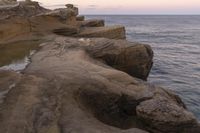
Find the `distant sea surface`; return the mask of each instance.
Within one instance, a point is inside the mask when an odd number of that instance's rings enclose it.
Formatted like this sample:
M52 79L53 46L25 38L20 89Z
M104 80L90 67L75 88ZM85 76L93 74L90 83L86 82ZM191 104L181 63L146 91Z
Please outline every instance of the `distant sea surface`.
M197 117L200 121L200 16L182 16L184 15L176 16L167 16L142 15L112 16L113 15L102 16L104 15L94 16L89 15L85 17L88 19L98 18L96 19L104 19L107 25L111 25L120 24L126 27L127 40L132 41L140 42L148 44L153 48L154 54L154 64L149 77L148 82L168 88L172 90L182 98L189 110L193 112Z

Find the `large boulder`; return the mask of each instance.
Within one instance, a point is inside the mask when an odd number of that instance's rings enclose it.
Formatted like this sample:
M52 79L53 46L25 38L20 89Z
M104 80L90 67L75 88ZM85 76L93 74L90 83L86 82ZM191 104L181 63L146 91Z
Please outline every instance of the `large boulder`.
M103 133L146 133L150 132L159 133L187 133L191 131L195 133L199 133L200 129L198 122L192 114L188 112L180 98L171 92L159 87L151 85L139 79L133 77L122 71L116 70L106 64L103 58L99 58L99 55L103 55L105 48L105 53L109 51L113 48L118 56L121 50L122 55L125 49L135 49L139 50L138 45L133 43L130 44L113 42L113 40L85 39L67 38L53 36L47 42L42 44L43 47L32 57L32 61L23 73L19 75L21 79L12 88L7 95L1 106L0 113L0 131L8 133L20 133L24 132L29 133L67 133L71 132L82 133L94 133L98 132ZM132 52L123 57L133 56L136 53ZM103 48L97 42L102 42ZM8 80L3 79L5 84ZM142 50L145 55L147 51ZM146 47L146 45L139 44Z
M200 125L194 124L196 123L195 118L192 113L191 113L186 110L185 110L184 106L180 106L181 103L179 101L179 104L174 103L173 99L171 98L177 98L173 95L168 98L162 96L164 95L157 95L159 96L155 96L154 98L141 103L141 104L137 106L136 113L137 111L137 115L143 122L143 123L149 126L148 128L153 132L155 132L157 130L161 131L159 132L174 133L183 132L187 133L192 132L196 133L200 133ZM180 101L180 100L181 99L177 100Z
M153 62L152 63L153 57L153 52L150 46L149 45L145 45L138 43L132 43L127 41L121 40L114 40L99 38L95 38L97 39L89 39L85 42L89 41L90 45L88 47L87 45L87 50L89 53L93 58L102 60L108 65L114 68L125 72L134 77L140 78L141 79L146 80L148 76L152 66Z

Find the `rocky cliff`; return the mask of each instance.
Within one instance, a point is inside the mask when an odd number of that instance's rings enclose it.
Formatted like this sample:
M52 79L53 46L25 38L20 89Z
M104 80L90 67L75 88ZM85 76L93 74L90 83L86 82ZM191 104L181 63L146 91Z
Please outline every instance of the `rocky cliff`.
M153 52L150 45L133 42L129 42L125 40L125 28L122 26L105 27L104 20L84 20L84 16L78 16L78 8L68 3L65 8L50 10L42 7L36 2L26 1L0 6L0 45L7 45L11 42L26 40L41 40L40 49L31 58L31 62L26 69L19 73L11 71L0 70L0 132L5 133L105 133L187 133L191 132L196 133L200 133L200 126L193 114L189 112L180 98L172 92L164 88L149 84L146 80L153 64Z

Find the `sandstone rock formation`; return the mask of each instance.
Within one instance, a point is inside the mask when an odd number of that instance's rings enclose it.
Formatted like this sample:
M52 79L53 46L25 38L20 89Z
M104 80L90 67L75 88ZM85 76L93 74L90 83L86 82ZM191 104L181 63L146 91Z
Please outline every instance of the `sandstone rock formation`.
M40 46L40 50L36 54L31 57L31 63L20 73L9 71L0 70L0 133L102 133L187 133L191 132L196 133L200 133L200 125L192 113L189 112L179 97L168 90L150 84L145 81L151 69L153 61L153 51L149 45L125 41L125 28L122 26L100 27L105 24L100 21L88 21L83 18L77 20L78 9L71 4L67 4L65 8L51 10L43 8L37 2L27 1L12 5L0 6L0 44L9 45L9 41L20 43L20 40L27 40L27 46L30 40L37 40L38 43L43 42Z
M85 19L85 17L83 16L77 16L76 19L78 21L84 21Z
M105 55L115 47L116 55L120 55L125 58L131 56L131 53L126 53L122 52L127 49L137 50L138 47L148 47L148 45L133 43L123 46L128 42L103 39L80 39L61 37L54 37L51 41L43 44L41 50L36 53L32 58L32 62L21 75L13 72L2 72L4 76L0 77L3 81L4 86L8 86L10 83L15 84L9 92L1 105L0 114L0 131L10 133L20 133L24 132L29 133L33 132L44 133L67 133L71 132L82 133L94 132L109 133L145 133L149 132L158 133L187 133L191 131L195 133L199 133L200 128L194 116L186 110L184 105L179 97L168 91L162 88L151 85L145 82L130 76L125 72L114 69L106 64L105 59L100 55ZM144 48L143 54L151 54ZM107 55L107 58L113 58L113 55Z
M127 38L125 36L125 28L122 26L111 26L107 27L91 27L83 28L81 29L79 34L75 35L77 37L105 37L111 39L123 39Z
M101 27L105 26L104 21L105 20L100 20L92 19L90 20L82 21L81 26L86 27Z
M15 0L0 0L0 6L5 5L12 5L17 3L17 1Z
M99 20L81 21L77 20L78 8L70 4L65 5L68 8L63 8L52 10L46 9L40 6L38 2L32 1L22 1L17 4L12 6L4 6L0 7L0 43L8 41L13 41L13 39L17 40L25 38L31 38L34 36L38 37L43 36L47 34L51 34L55 33L59 35L69 36L86 37L97 37L116 38L120 39L125 38L125 29L123 26L115 27L103 28L105 27L98 28L95 26L104 26L104 20Z

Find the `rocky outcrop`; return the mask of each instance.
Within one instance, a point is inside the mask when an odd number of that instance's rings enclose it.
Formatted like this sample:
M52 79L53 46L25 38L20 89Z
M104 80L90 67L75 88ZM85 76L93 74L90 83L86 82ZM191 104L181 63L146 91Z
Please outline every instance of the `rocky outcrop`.
M40 44L40 49L31 59L31 63L20 73L0 70L0 132L5 133L68 133L72 132L79 133L149 133L186 133L191 132L196 133L200 133L200 126L193 114L189 112L179 97L172 92L145 82L151 69L153 60L153 51L149 45L137 43L131 43L125 40L125 30L124 26L99 27L104 25L104 21L84 21L83 18L78 19L78 9L71 4L67 4L65 8L50 10L43 8L37 2L27 1L0 7L0 44L8 45L9 41L29 40L27 45L33 40L44 43ZM104 38L95 38L97 37L106 37Z
M111 133L146 133L150 132L157 133L187 133L191 131L198 133L200 128L194 116L189 112L186 109L180 98L171 92L149 84L141 80L131 77L125 72L114 69L106 64L105 60L101 57L114 48L113 53L116 51L116 55L123 55L125 58L134 55L134 52L126 53L122 52L127 49L138 49L138 47L148 47L150 46L134 43L130 43L123 41L119 42L114 40L102 39L81 39L61 37L54 36L47 42L41 45L43 46L32 58L32 62L21 75L13 74L20 77L15 86L10 90L1 106L0 115L0 131L10 133L34 132L45 133L49 132L56 133L67 133L71 132L82 133L94 132ZM146 49L140 54L149 54ZM112 58L114 55L107 55L108 58ZM98 45L102 42L102 46Z
M87 42L93 44L92 46L87 47L87 50L93 58L102 60L108 65L114 68L125 72L134 77L140 78L141 79L146 80L151 69L153 62L152 63L153 57L153 52L149 45L145 45L138 43L132 43L122 40L114 40L98 38L99 39L91 39Z
M0 0L0 6L8 5L12 5L17 3L17 1L15 0Z
M85 19L85 17L83 16L77 16L76 19L78 21L84 21Z
M79 34L76 35L76 37L103 37L111 39L123 39L127 38L125 36L125 28L122 26L110 26L108 27L89 27L81 29Z
M92 19L90 20L86 20L81 22L81 26L84 27L101 27L105 26L104 21L105 20L100 20Z
M0 7L0 43L4 43L10 41L19 40L25 38L33 38L33 36L37 37L44 36L47 34L56 34L65 36L86 37L100 37L120 39L125 39L125 29L123 26L107 27L98 27L100 26L104 26L104 20L93 20L79 21L84 19L83 17L78 20L78 8L73 6L72 4L66 4L66 8L62 8L53 10L46 9L40 6L38 2L32 1L26 0L28 1L23 1L16 3L18 4L4 6Z
M0 6L0 19L5 19L17 16L20 17L29 17L33 16L50 11L50 10L44 8L40 6L38 2L32 1L21 1L23 2L18 2L15 4L14 5Z

